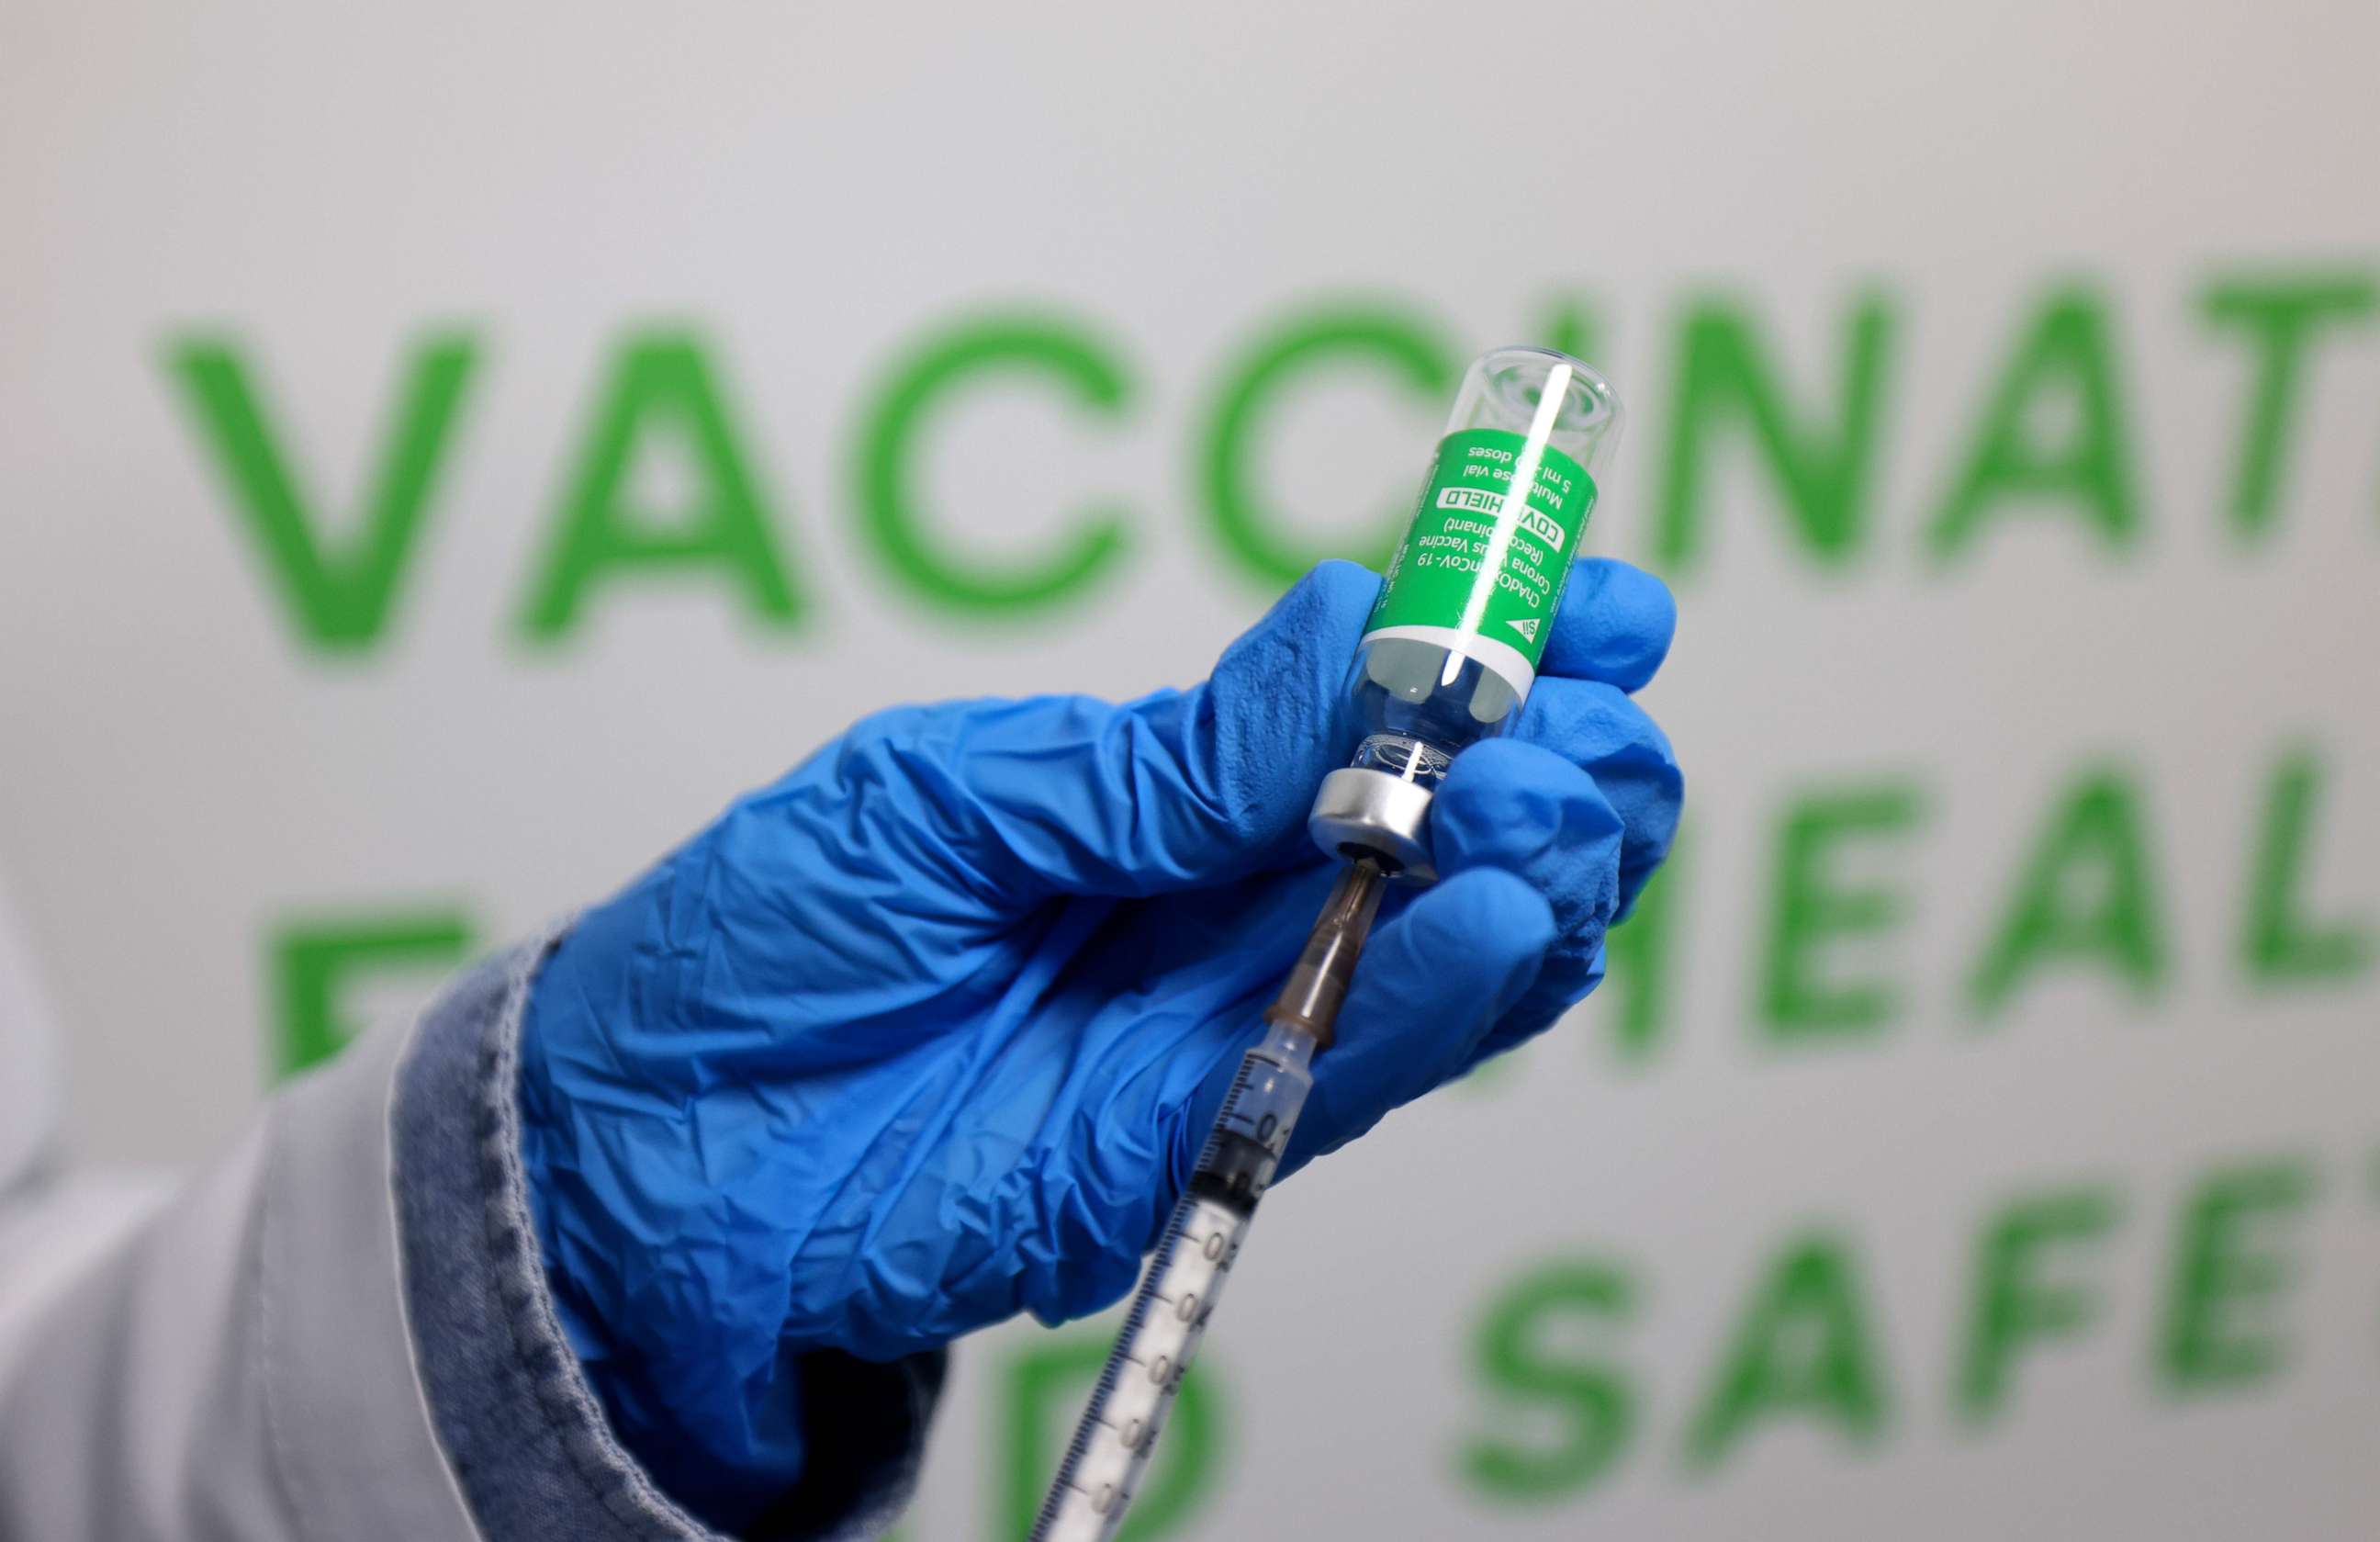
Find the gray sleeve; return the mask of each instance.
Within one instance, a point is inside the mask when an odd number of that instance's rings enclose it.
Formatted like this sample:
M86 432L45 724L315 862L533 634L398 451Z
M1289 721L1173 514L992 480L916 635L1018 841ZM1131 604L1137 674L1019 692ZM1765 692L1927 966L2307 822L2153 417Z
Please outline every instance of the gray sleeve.
M530 979L554 939L551 936L482 965L461 979L425 1018L397 1075L391 1134L403 1289L417 1363L437 1438L482 1533L490 1538L565 1537L597 1542L677 1542L713 1535L673 1503L618 1444L557 1322L541 1264L520 1160L516 1090L519 1028ZM911 1493L944 1362L937 1354L881 1366L834 1354L804 1361L802 1393L810 1442L802 1483L753 1535L794 1540L880 1536Z
M0 1537L61 1542L469 1542L478 1535L435 1440L401 1301L389 1153L391 1088L408 1025L387 1024L269 1099L233 1146L183 1183L112 1172L59 1171L50 1182L19 1186L0 1202Z

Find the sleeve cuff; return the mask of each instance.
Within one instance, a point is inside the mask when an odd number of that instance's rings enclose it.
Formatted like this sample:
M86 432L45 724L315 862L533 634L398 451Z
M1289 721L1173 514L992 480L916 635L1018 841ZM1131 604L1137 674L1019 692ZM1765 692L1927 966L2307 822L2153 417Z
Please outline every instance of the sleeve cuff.
M397 1073L390 1127L402 1281L415 1357L437 1439L479 1525L489 1536L565 1536L599 1542L677 1542L715 1536L662 1491L615 1439L556 1317L541 1263L520 1155L516 1089L519 1029L530 981L559 929L467 974L424 1018ZM805 1424L815 1433L801 1485L769 1514L758 1535L792 1539L868 1538L887 1528L914 1488L929 1418L942 1378L943 1357L936 1354L882 1366L832 1355L804 1366Z

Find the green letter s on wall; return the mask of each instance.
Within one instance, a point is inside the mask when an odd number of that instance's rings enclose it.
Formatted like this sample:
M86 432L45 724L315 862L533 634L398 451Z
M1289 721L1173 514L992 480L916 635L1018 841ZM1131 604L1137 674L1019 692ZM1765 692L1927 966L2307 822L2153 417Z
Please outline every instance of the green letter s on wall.
M1541 1266L1510 1283L1490 1305L1474 1342L1479 1378L1503 1403L1541 1406L1558 1415L1562 1438L1537 1449L1498 1434L1482 1433L1464 1442L1460 1469L1474 1489L1488 1499L1509 1502L1543 1502L1594 1486L1626 1451L1635 1424L1636 1396L1629 1378L1614 1366L1550 1352L1545 1342L1565 1318L1624 1326L1633 1315L1636 1292L1632 1278L1621 1268L1593 1259L1561 1259Z

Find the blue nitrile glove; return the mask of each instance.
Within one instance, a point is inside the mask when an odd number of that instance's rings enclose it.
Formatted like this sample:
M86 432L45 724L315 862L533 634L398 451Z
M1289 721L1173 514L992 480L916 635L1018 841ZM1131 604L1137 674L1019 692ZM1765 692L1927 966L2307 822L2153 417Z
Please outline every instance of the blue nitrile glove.
M897 709L864 720L780 782L754 794L570 931L536 979L524 1033L521 1105L546 1263L569 1330L624 1441L692 1509L731 1525L801 1471L796 1356L823 1349L887 1361L1026 1310L1052 1324L1096 1311L1128 1291L1334 875L1304 830L1316 783L1353 748L1341 690L1379 577L1337 562L1317 568L1225 653L1208 682L1122 705L1068 696ZM1667 652L1675 612L1660 582L1623 564L1586 560L1573 573L1517 735L1463 752L1435 799L1432 835L1442 880L1384 905L1282 1171L1365 1132L1387 1111L1549 1025L1600 978L1603 934L1668 849L1682 783L1664 735L1629 698Z

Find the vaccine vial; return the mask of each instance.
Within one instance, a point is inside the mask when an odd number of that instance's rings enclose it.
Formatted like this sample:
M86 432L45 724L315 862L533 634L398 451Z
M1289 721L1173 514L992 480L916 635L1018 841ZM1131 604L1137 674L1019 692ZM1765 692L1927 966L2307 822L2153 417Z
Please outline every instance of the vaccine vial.
M1351 668L1346 689L1361 735L1350 764L1324 778L1308 825L1318 844L1333 856L1372 855L1401 878L1425 882L1435 876L1427 842L1427 803L1457 753L1473 744L1511 731L1530 689L1606 467L1617 445L1623 413L1609 383L1581 360L1540 346L1507 346L1482 355L1466 371L1407 531L1396 550Z

